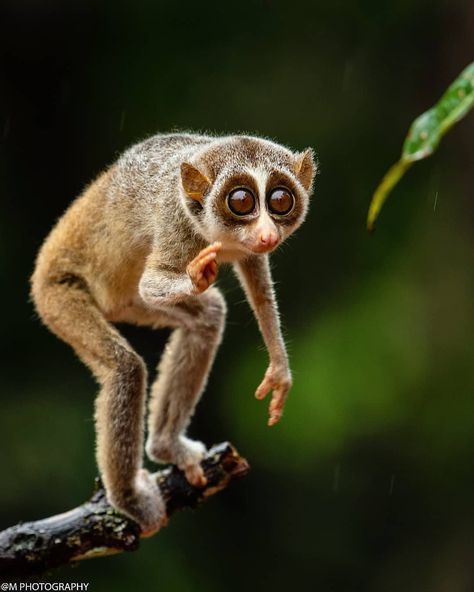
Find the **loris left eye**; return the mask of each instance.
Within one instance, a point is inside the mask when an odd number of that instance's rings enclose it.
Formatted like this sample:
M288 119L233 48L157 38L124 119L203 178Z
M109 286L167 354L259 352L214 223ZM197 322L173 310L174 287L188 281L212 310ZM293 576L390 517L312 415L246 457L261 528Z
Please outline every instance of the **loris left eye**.
M294 204L294 198L291 192L284 188L276 188L268 195L267 200L268 207L271 212L277 215L285 215L289 213L293 208Z

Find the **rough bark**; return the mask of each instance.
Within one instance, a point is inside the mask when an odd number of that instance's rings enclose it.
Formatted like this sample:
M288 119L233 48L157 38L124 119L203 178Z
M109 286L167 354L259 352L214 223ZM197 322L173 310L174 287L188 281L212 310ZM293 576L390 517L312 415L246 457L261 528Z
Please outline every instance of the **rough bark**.
M96 490L90 500L68 512L37 521L19 524L0 532L0 576L5 577L27 576L40 573L62 565L90 558L128 551L133 551L138 548L141 534L138 524L116 511L108 504L99 480L97 480ZM223 489L234 479L246 475L249 469L247 461L228 443L223 443L212 448L202 463L207 479L207 486L202 489L195 488L188 483L183 473L174 466L157 472L155 476L164 496L168 516L181 509L195 507L210 496Z

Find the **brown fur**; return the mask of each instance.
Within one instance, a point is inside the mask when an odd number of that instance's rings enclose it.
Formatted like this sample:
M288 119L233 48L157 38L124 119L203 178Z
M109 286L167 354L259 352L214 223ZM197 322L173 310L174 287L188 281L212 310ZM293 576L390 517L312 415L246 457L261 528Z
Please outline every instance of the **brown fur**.
M41 318L52 331L70 345L97 378L101 388L96 404L97 462L111 503L140 523L145 533L157 531L164 519L164 506L158 489L142 466L146 373L145 364L111 323L121 321L154 327L173 326L174 330L159 366L159 374L151 390L147 452L154 460L177 463L194 484L202 483L203 475L199 463L206 449L203 444L189 440L184 433L203 389L223 332L226 304L216 287L207 288L215 281L218 263L233 262L256 315L270 355L270 366L257 392L260 397L273 388L270 423L277 421L292 380L280 329L264 241L269 232L281 242L303 222L314 175L312 152L297 154L267 140L245 136L214 137L185 134L157 135L131 148L76 199L55 226L39 252L31 284L31 295ZM237 220L226 207L226 195L244 180L260 199L257 214L250 220ZM296 206L287 219L267 215L264 193L276 184L285 184L295 197Z

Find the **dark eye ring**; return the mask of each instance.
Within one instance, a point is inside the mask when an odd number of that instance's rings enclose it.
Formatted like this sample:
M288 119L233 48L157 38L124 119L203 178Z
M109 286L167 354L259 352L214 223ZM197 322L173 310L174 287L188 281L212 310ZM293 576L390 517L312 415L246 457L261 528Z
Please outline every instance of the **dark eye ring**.
M227 205L232 213L238 216L245 216L250 214L254 211L256 203L255 197L251 190L244 188L236 188L230 192L227 198Z
M283 216L288 214L292 211L295 204L295 200L293 194L287 189L283 187L277 187L270 192L267 198L267 204L270 211L272 214Z

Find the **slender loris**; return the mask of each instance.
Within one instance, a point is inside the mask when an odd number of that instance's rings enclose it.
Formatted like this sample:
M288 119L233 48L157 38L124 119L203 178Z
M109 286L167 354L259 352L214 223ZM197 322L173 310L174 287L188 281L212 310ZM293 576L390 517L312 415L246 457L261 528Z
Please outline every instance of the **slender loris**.
M196 487L206 485L200 462L206 450L204 444L189 439L185 433L196 404L201 395L222 336L226 306L220 291L214 286L220 264L232 263L256 317L269 354L269 366L255 394L260 400L273 391L269 412L269 426L279 421L292 380L281 331L267 255L299 227L305 218L315 172L314 156L311 148L297 154L271 140L239 135L220 137L189 134L156 135L130 148L102 174L69 207L48 236L39 253L32 279L32 297L41 319L58 336L70 345L98 380L101 389L96 401L97 463L111 504L139 523L145 536L156 532L166 519L164 505L158 486L142 466L146 379L146 365L113 324L119 322L174 329L159 365L157 378L151 387L146 452L153 461L177 464Z

